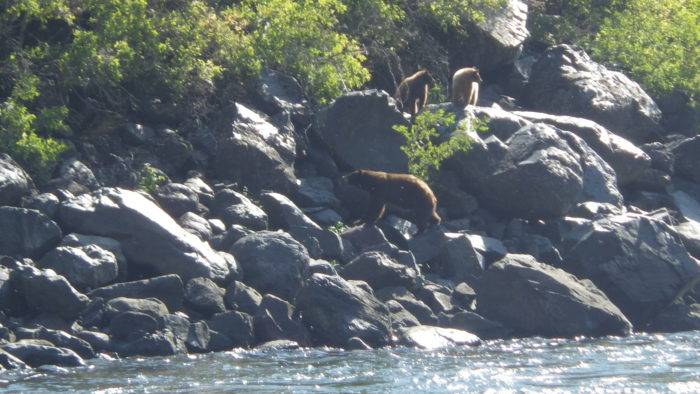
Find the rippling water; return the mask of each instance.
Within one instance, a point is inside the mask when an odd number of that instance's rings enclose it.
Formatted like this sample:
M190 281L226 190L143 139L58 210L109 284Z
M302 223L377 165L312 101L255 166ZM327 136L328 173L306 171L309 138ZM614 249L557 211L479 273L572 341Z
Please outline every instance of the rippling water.
M570 340L553 340L538 338L502 341L490 341L478 348L456 348L428 351L402 348L367 351L343 351L332 349L309 349L289 351L238 351L204 355L161 358L137 358L118 360L93 360L88 367L70 369L50 368L38 371L0 373L2 389L6 391L95 391L110 393L138 391L161 392L298 392L321 391L358 392L509 392L524 392L621 391L700 392L700 331L686 333L659 335L640 334L627 338L613 338Z

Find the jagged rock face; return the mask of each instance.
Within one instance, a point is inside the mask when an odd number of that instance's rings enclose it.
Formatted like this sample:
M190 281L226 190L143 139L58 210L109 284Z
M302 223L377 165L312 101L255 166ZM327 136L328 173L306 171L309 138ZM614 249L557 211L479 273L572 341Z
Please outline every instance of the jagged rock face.
M0 154L0 205L17 205L20 201L22 197L29 195L34 192L34 188L33 181L25 171L7 154Z
M536 261L533 257L526 255L507 255L505 258L494 264L482 275L477 290L477 312L490 319L496 320L515 330L517 335L539 335L549 337L560 337L618 335L627 335L631 330L631 324L615 305L589 281L582 281L564 271Z
M336 99L327 107L318 112L315 118L315 130L337 160L349 167L356 169L368 169L399 173L406 173L408 169L408 160L406 156L399 148L405 143L405 138L391 128L395 125L403 125L408 126L408 122L396 107L392 98L386 92L374 90L367 90L348 93Z
M220 281L225 279L231 272L235 265L233 259L213 250L209 245L183 229L166 213L150 200L140 193L117 188L103 188L90 194L85 194L63 202L59 210L59 217L64 227L82 233L99 235L120 240L123 251L130 263L146 266L162 274L177 273L184 281L200 276Z
M270 293L291 301L302 284L302 274L310 258L304 246L295 240L288 234L281 232L262 231L244 237L237 241L231 248L231 252L241 265L246 282L262 293Z
M640 178L651 165L651 159L649 155L626 139L612 133L596 122L586 119L567 116L559 116L533 112L517 111L512 114L524 117L533 122L542 122L573 133L580 137L614 169L616 174L619 185L627 185Z
M659 138L663 133L659 123L661 119L661 113L657 105L642 89L638 84L619 72L610 71L605 67L592 61L588 55L581 49L567 45L558 45L547 49L544 55L533 65L524 104L534 109L548 113L577 116L593 120L626 139L636 142L646 142L651 139Z
M672 147L671 151L675 157L674 166L676 174L684 177L696 183L700 183L700 136L695 136L695 137L684 140Z
M296 155L296 146L293 136L270 123L264 116L241 105L236 103L237 116L229 128L219 133L217 148L213 161L214 171L219 178L235 181L256 193L264 189L272 190L291 195L297 188L297 181L293 169L294 159Z
M680 289L694 277L700 274L700 265L690 257L679 235L664 223L645 216L630 213L600 219L590 224L574 246L564 256L565 264L564 268L580 277L590 279L615 303L636 326L642 325L670 303Z
M350 339L356 337L375 347L389 344L391 324L389 312L384 305L371 294L337 276L330 276L322 274L313 274L304 284L297 297L296 305L301 314L315 344L345 347Z
M18 257L38 257L60 242L62 235L61 230L57 224L39 211L5 206L0 208L0 251L0 255L6 255Z
M454 68L477 66L484 71L495 70L501 67L513 64L520 53L524 42L529 36L529 32L526 27L526 22L528 14L528 7L525 2L518 0L506 0L501 7L494 8L486 7L483 11L485 16L484 20L466 27L470 33L469 40L449 40L447 44L455 47L451 48L452 57L451 62Z
M577 202L592 201L611 203L618 206L622 205L622 197L617 188L614 171L581 139L573 134L542 124L525 125L504 143L493 135L484 141L476 140L468 153L458 152L446 162L447 168L454 171L460 178L464 189L474 193L481 204L495 212L516 217L534 219L564 216Z

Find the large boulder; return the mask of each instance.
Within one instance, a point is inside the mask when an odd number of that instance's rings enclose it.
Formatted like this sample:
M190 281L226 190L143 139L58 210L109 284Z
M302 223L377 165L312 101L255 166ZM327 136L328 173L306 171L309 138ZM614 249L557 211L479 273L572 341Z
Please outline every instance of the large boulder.
M346 346L351 338L356 337L373 346L380 346L387 345L390 341L390 333L391 325L389 312L385 306L371 294L337 276L330 276L322 274L313 274L305 283L297 297L296 305L302 316L303 320L311 334L312 341L317 344L342 347Z
M309 340L307 331L302 323L301 318L298 313L295 313L294 306L287 302L268 293L263 299L254 317L255 331L256 339L261 343L273 340L285 339L292 340L303 345L307 344Z
M188 212L198 212L203 209L199 202L199 197L197 193L184 184L176 183L167 183L157 187L153 194L154 197L161 207L169 214L174 217L179 217Z
M391 287L402 286L410 289L416 286L419 274L414 269L398 263L385 254L380 252L374 252L370 251L360 255L347 264L343 266L340 272L341 276L348 280L361 280L366 282L374 289L379 289L385 287Z
M30 309L39 312L44 312L56 315L67 320L73 319L85 309L89 302L88 297L73 288L70 284L64 277L57 274L52 270L41 270L31 266L25 265L19 265L12 273L12 280L16 282L20 293L24 295L25 302Z
M267 228L268 222L268 218L266 212L256 205L246 196L240 193L230 189L224 189L216 193L212 206L212 213L223 221L228 225L238 224L254 230L263 230Z
M72 233L65 236L64 237L61 242L61 246L64 246L80 248L95 246L112 253L116 259L118 266L118 280L125 280L127 276L127 260L122 250L121 244L116 239L98 236Z
M535 112L517 111L513 113L533 122L542 122L573 133L580 137L614 169L617 176L618 184L627 185L641 177L651 164L651 159L649 155L626 139L610 132L606 128L591 120L569 116L553 115Z
M119 283L93 290L88 294L92 298L102 298L107 301L113 299L121 297L140 298L155 298L161 301L167 306L169 310L178 310L182 306L184 295L184 288L183 283L179 276L171 274L152 278L129 282Z
M46 252L59 243L62 236L61 230L57 224L46 216L38 211L28 209L3 206L0 211L0 254L18 257L39 257Z
M225 312L224 297L225 291L219 287L208 278L192 278L187 284L185 288L185 301L186 305L201 314L208 317L216 313Z
M86 193L99 187L100 185L91 169L83 163L75 158L69 158L62 163L59 168L57 177L49 181L47 186L51 190L63 189L77 195L78 194Z
M619 135L631 141L639 143L660 137L663 131L660 126L661 112L655 102L644 92L640 86L621 73L609 70L605 67L595 62L581 49L567 45L558 45L547 49L543 56L533 65L527 88L526 102L534 109L549 113L582 117L593 120Z
M118 266L116 258L111 252L103 249L96 245L89 245L82 247L77 247L61 246L47 253L37 264L43 268L50 268L62 275L74 286L79 289L96 288L108 284L116 279L118 274Z
M484 19L465 26L470 33L469 40L451 40L447 42L451 49L451 63L461 67L465 65L476 65L483 70L494 70L513 64L520 53L524 42L530 36L526 26L528 11L528 6L525 1L515 0L505 0L496 7L486 6L481 10L484 14Z
M386 92L374 90L351 92L337 98L327 107L318 112L315 119L315 129L319 136L329 148L336 159L351 168L376 170L399 173L408 173L408 159L400 148L405 142L405 138L391 128L395 125L403 125L408 126L408 122L396 107L394 101Z
M17 342L4 344L0 349L20 359L31 367L38 367L44 365L53 365L65 367L73 367L82 366L85 364L82 358L72 350L53 346L50 342L43 340L24 339Z
M297 189L297 182L293 169L294 158L296 154L296 147L292 133L286 131L275 126L264 116L239 104L236 104L236 117L227 129L220 131L218 137L217 149L212 163L217 177L235 181L256 193L264 189L274 190L286 194L292 194Z
M477 288L477 312L486 317L500 322L516 331L516 335L529 336L561 337L619 335L627 335L631 330L631 324L615 305L589 281L582 281L560 269L537 262L533 257L526 255L508 255L501 260L495 263L482 275Z
M499 214L529 219L537 219L564 216L577 202L592 201L611 203L618 206L622 205L622 197L617 187L614 171L582 139L571 133L543 124L531 124L525 126L515 133L504 143L494 136L488 137L485 141L475 140L470 151L466 154L458 150L444 165L458 175L464 188L476 195L480 204Z
M63 226L74 231L114 238L120 241L123 251L130 263L142 265L162 274L178 274L184 281L201 276L220 281L225 279L236 265L232 258L213 250L209 245L180 227L174 219L157 206L154 202L137 192L116 188L102 188L90 194L85 194L63 202L59 210L59 216Z
M29 176L11 157L3 153L0 156L0 206L5 205L17 205L21 201L22 197L29 195L34 191L34 184Z
M342 253L342 246L340 238L336 233L322 228L312 220L286 196L272 192L260 194L260 200L263 206L268 213L270 227L274 229L281 229L287 232L294 238L305 246L313 258L339 258ZM317 252L313 249L319 249Z
M270 293L286 299L293 299L302 284L302 274L310 258L304 246L295 240L288 234L281 232L262 231L244 237L237 241L231 248L231 252L239 263L243 271L246 282L262 293Z
M576 243L564 254L565 268L580 277L590 279L615 303L636 326L641 326L671 302L681 288L693 278L700 274L700 265L689 254L680 236L665 223L642 215L628 213L620 215L609 216L589 224L581 234Z

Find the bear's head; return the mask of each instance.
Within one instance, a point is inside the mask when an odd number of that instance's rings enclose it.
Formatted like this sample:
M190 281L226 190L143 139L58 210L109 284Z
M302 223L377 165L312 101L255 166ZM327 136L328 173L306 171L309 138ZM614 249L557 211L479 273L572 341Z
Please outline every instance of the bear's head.
M343 175L343 180L349 184L353 186L361 188L367 190L373 188L373 177L369 174L367 170L356 170L344 176Z
M473 80L474 81L479 83L483 83L482 79L479 72L478 68L474 68L475 71L474 72L472 76Z

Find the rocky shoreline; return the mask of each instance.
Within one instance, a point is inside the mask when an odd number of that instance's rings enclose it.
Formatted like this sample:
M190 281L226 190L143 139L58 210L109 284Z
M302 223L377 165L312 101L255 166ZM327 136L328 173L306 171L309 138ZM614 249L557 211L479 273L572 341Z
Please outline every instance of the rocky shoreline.
M660 108L635 82L594 62L580 49L562 45L547 49L526 69L512 66L507 85L488 86L479 106L460 110L447 103L428 106L454 112L460 124L442 134L469 133L473 149L450 157L441 168L436 191L443 223L418 236L414 225L391 213L376 226L344 227L363 212L368 196L341 181L344 171L360 168L406 173L408 160L399 148L403 141L391 126L409 123L386 92L374 90L347 93L316 113L307 107L300 89L280 74L267 74L258 97L249 104L236 103L221 123L183 136L166 127L129 124L119 133L76 144L74 156L64 161L53 180L38 191L31 178L7 154L0 155L0 364L5 369L47 365L78 366L102 352L122 356L158 356L258 347L328 346L357 349L402 345L426 348L479 344L480 340L529 336L560 337L627 335L633 331L679 331L700 329L700 294L690 284L700 273L700 135L678 135L662 126ZM163 170L168 179L148 193L136 187L143 162ZM526 35L503 45L504 65L521 62L518 49ZM478 134L467 127L475 117L488 121L488 132Z

